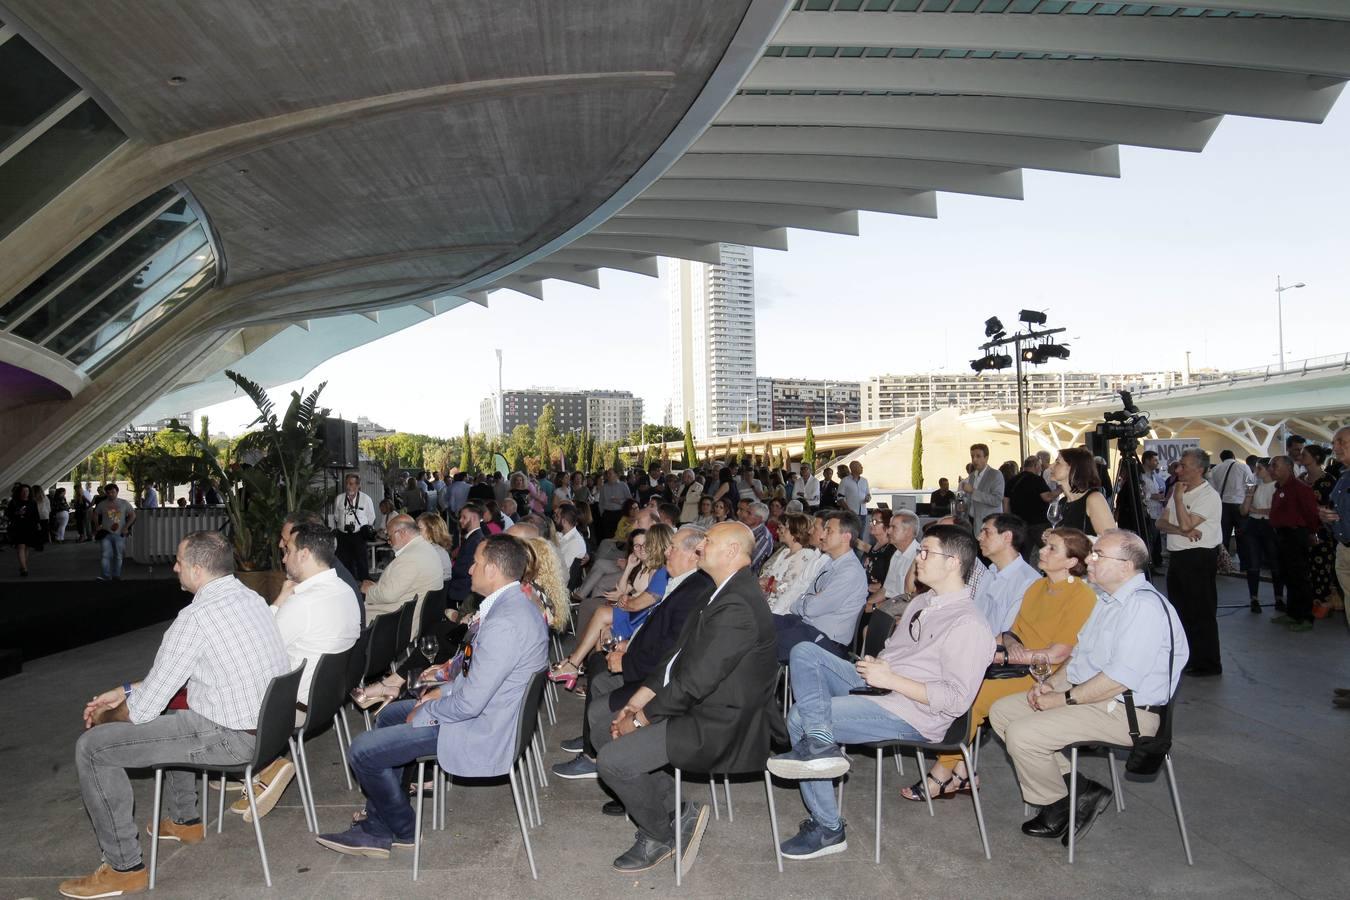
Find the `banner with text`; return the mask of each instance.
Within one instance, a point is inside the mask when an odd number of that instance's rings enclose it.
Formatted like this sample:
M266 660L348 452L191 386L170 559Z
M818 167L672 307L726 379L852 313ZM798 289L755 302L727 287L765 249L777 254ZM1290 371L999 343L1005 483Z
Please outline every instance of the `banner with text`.
M1188 438L1186 439L1167 439L1143 440L1144 451L1151 450L1156 451L1160 458L1160 467L1165 471L1171 463L1179 459L1183 450L1192 447L1200 447L1200 439Z

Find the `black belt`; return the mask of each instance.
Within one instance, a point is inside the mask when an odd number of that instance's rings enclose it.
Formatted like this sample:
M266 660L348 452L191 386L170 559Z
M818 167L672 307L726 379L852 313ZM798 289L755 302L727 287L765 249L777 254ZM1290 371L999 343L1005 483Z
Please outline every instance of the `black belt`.
M1135 707L1137 711L1146 711L1160 714L1165 707L1165 705L1138 705L1137 703Z

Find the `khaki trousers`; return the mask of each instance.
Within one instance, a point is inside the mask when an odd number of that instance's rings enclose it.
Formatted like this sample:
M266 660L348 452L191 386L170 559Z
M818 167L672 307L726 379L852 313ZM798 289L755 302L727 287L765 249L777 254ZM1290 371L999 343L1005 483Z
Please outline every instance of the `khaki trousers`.
M1335 573L1345 597L1350 600L1350 546L1344 545L1337 545L1335 559Z
M996 733L1002 738L1013 761L1025 802L1039 806L1048 805L1066 796L1068 792L1063 778L1070 770L1068 759L1060 750L1069 744L1091 740L1129 745L1130 739L1125 705L1120 702L1067 706L1038 712L1028 705L1024 693L1005 697L995 702L990 709L990 721ZM1150 736L1156 734L1160 720L1157 714L1141 710L1137 714L1141 733Z

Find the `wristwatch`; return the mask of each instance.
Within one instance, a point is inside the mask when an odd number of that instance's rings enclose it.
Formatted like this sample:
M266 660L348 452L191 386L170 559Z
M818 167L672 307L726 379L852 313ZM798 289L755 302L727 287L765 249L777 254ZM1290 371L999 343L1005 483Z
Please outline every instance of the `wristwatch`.
M641 722L636 713L632 717L633 724L635 728L639 728L644 727L644 723Z
M122 686L123 688L125 698L129 698L131 695L133 690L130 682L124 682Z
M1064 691L1063 695L1066 705L1071 706L1078 705L1076 700L1072 696L1071 689Z

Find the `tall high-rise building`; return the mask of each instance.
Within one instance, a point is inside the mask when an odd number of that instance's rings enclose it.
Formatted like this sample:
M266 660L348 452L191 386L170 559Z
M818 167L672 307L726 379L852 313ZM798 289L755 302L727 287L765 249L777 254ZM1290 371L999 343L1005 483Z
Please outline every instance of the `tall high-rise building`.
M690 422L696 437L705 438L734 433L756 416L755 309L753 256L751 248L738 245L720 244L720 265L672 259L663 260L663 276L669 305L672 382L671 407L675 426Z

